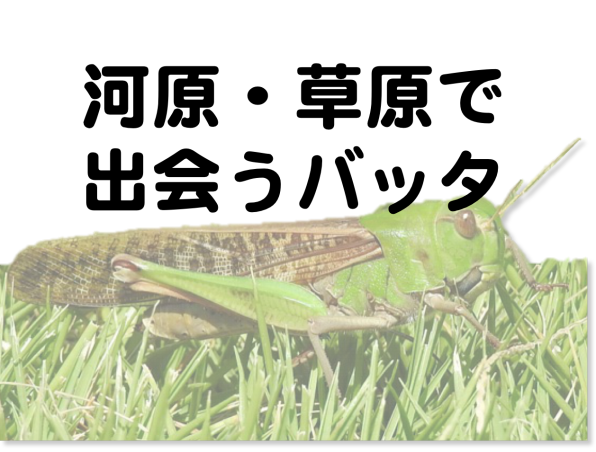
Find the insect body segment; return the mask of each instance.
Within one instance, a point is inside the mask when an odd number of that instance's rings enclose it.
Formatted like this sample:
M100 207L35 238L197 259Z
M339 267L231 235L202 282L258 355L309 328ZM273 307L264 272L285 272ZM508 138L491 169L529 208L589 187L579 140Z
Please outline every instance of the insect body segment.
M199 339L201 340L238 335L257 331L256 323L239 316L231 316L226 313L215 311L195 303L181 302L174 302L159 304L153 309L148 310L143 320L143 324L153 335L174 340Z
M489 221L496 210L489 201L482 199L468 209L458 212L450 212L446 202L433 201L412 205L406 216L399 213L394 215L382 210L361 219L362 224L378 238L399 289L405 293L428 291L444 287L447 281L451 282L468 281L461 288L458 295L463 296L472 289L468 275L477 273L482 267L488 271L502 264L505 248L504 243L505 231L499 220ZM498 279L499 274L488 279Z

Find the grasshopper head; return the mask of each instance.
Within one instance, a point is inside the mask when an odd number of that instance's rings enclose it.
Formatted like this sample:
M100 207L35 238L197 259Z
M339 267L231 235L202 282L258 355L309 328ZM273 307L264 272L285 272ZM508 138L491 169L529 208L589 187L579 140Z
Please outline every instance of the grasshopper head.
M448 209L448 203L444 203L440 208L436 220L436 244L440 251L445 278L454 283L460 295L470 301L489 288L502 274L502 268L505 252L505 238L506 232L495 207L490 201L483 198L474 204L463 210L452 212Z
M489 201L482 199L468 208L457 212L451 212L448 208L448 203L441 201L427 201L410 205L408 208L396 214L390 214L384 207L369 215L361 218L362 225L375 235L380 244L394 279L402 292L409 293L443 288L446 284L456 288L459 295L471 300L481 293L480 289L487 290L490 286L489 281L495 281L501 274L501 266L504 254L504 240L505 232L498 216L494 217L496 209ZM486 280L487 286L479 285Z

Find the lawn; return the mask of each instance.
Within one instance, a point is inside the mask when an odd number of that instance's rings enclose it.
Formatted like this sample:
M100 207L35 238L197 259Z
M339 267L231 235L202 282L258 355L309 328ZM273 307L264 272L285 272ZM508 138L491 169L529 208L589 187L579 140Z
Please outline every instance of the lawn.
M459 318L435 314L419 316L417 321L398 330L412 337L412 341L394 333L329 335L324 342L331 363L339 368L333 388L328 388L314 358L293 368L292 359L309 348L308 339L271 330L266 334L245 335L214 340L177 342L154 338L140 324L145 308L87 309L27 304L11 299L10 282L0 270L0 439L19 440L200 440L220 439L413 440L587 440L588 386L587 261L559 262L549 260L533 269L539 281L569 282L569 290L557 289L550 293L532 293L528 287L503 282L477 300L473 312L506 344L495 352L474 329ZM342 397L338 400L335 385L339 386Z

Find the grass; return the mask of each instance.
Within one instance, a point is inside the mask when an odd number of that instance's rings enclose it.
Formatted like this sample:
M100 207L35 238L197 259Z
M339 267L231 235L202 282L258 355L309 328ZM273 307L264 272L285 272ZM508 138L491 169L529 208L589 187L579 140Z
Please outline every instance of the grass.
M587 440L588 383L587 300L587 261L557 262L549 260L534 269L539 281L569 282L569 291L558 289L546 294L501 284L474 303L475 314L506 344L499 352L492 351L479 334L460 319L438 315L423 316L399 331L413 336L413 343L393 334L332 334L324 341L331 363L339 367L333 387L328 389L315 360L292 368L292 358L309 347L307 339L271 330L264 336L257 334L199 342L175 342L153 338L139 326L142 310L131 308L92 310L28 304L13 300L5 276L0 277L0 439L19 440L158 440L264 439L369 440ZM335 384L341 389L342 400L336 398Z

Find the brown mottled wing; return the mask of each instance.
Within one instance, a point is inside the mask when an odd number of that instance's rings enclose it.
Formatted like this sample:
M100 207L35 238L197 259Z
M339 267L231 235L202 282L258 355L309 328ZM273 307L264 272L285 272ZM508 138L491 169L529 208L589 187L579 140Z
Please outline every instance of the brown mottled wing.
M9 270L9 281L14 281L14 292L17 299L29 302L44 303L49 293L51 303L94 306L138 303L158 299L156 295L133 291L113 277L109 262L116 254L124 253L178 269L222 275L248 276L253 268L254 276L302 284L306 284L360 262L382 257L382 252L374 236L361 226L357 218L298 223L287 223L241 226L142 230L47 241L26 249L19 254Z

